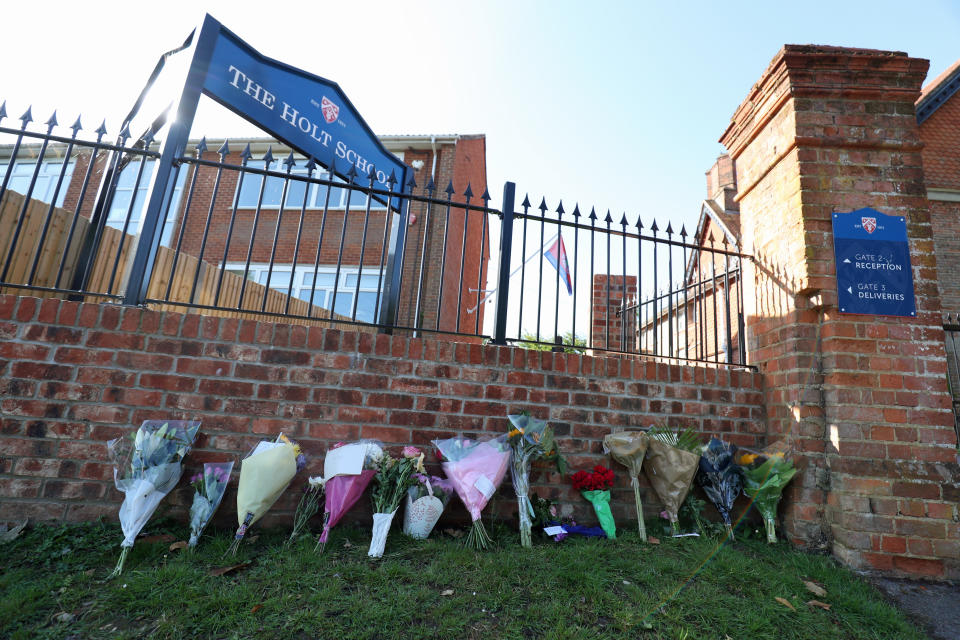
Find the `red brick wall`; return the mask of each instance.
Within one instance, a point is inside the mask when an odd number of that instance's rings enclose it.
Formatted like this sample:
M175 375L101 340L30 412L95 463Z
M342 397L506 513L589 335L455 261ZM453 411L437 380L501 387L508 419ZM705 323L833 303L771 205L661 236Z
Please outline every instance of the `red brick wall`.
M938 266L941 302L944 312L960 313L960 200L960 176L960 98L955 94L930 115L919 127L920 136L924 144L922 155L927 188L953 191L947 197L953 197L955 201L940 200L945 195L933 194L929 202L935 252Z
M955 94L935 110L919 127L920 136L925 144L922 151L927 187L960 190L960 98Z
M930 199L929 203L930 215L938 273L938 281L942 310L951 313L960 313L960 202L940 201Z
M913 107L928 63L902 54L841 48L786 45L735 114L722 139L736 163L744 245L757 256L752 275L746 274L749 360L764 374L769 437L787 436L797 448L800 472L791 486L785 506L788 529L796 541L829 546L847 564L906 574L957 577L960 573L960 535L956 507L960 476L944 372L946 367L930 218L926 202L921 148ZM907 217L918 313L916 319L845 315L837 313L830 215L866 206Z
M589 345L599 349L605 348L615 351L637 352L638 346L636 334L636 323L632 321L625 325L620 313L624 305L635 305L637 300L637 277L595 274L593 279L591 303L591 321ZM632 319L636 311L628 313ZM548 336L544 341L550 341ZM665 347L662 352L666 352Z
M665 423L692 427L703 434L718 434L744 445L763 444L759 375L750 372L674 366L635 359L596 357L338 331L26 297L0 296L0 501L4 518L83 520L102 515L114 518L121 498L113 488L105 441L127 433L144 419L198 419L204 424L195 450L188 459L188 472L203 461L237 459L262 437L273 437L281 430L301 441L312 458L310 473L321 473L323 452L338 439L377 438L389 444L426 446L435 437L505 432L507 413L525 409L552 422L571 467L578 470L603 461L617 472L616 509L620 519L632 519L632 494L623 469L601 454L601 439L614 428ZM542 476L533 482L541 493L572 502L585 516L589 509L559 476ZM292 492L277 507L274 521L287 525L296 497ZM505 488L499 502L505 514L513 512L512 490ZM171 502L181 508L190 500L190 490L182 486ZM235 515L231 493L220 519L227 525ZM658 501L649 494L644 498L654 518ZM459 505L450 513L463 518Z

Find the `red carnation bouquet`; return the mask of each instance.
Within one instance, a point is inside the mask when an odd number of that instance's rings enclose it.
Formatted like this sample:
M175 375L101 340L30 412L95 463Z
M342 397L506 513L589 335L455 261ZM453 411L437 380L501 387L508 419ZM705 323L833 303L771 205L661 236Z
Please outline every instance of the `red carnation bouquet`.
M609 539L616 539L616 528L610 506L610 490L614 483L614 472L602 465L596 465L591 472L579 471L572 475L571 480L574 488L580 491L583 496L592 504L603 529Z

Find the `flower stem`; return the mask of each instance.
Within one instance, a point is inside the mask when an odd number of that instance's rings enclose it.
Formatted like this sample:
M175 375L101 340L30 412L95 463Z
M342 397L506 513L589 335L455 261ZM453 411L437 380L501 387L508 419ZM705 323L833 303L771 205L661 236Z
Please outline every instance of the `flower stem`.
M643 514L640 489L639 484L638 477L634 476L631 481L634 490L636 507L638 522L638 529L640 538L643 542L647 542L647 536Z
M316 514L319 508L318 504L321 491L309 487L303 494L298 504L294 519L294 526L289 537L285 543L285 547L293 544L302 533L307 530L309 519Z
M484 550L488 549L492 541L486 531L482 521L478 519L474 521L467 535L464 540L464 545L477 550Z
M236 555L243 536L238 534L234 539L230 546L224 554L224 556L229 555Z
M253 513L248 512L243 522L238 528L233 541L231 545L225 553L224 555L236 555L240 544L245 535L248 528L252 523L254 515Z
M725 524L725 528L727 535L728 540L733 541L735 540L734 533L732 525L728 523L729 524Z
M769 519L765 519L765 525L767 537L767 543L773 544L777 542L775 530L775 521L771 518Z
M529 512L530 510L530 500L528 495L518 495L519 528L522 547L528 548L532 547L532 524Z
M328 525L330 517L330 512L325 510L322 531L315 546L314 551L316 553L323 554L327 540L327 536L329 535L329 530Z
M119 576L122 572L130 547L123 547L117 564L113 572L108 576L108 580Z

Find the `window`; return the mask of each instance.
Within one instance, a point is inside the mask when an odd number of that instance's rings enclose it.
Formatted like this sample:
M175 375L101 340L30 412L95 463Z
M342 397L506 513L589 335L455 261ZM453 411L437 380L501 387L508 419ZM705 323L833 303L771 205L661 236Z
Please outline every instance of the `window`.
M307 209L322 209L325 203L329 186L303 182L290 179L285 209L300 209L306 203ZM262 180L262 176L255 174L243 174L238 201L238 209L256 209ZM269 175L264 186L262 208L273 209L279 208L285 179ZM345 209L348 189L335 187L330 192L329 209ZM366 210L366 194L356 190L350 192L350 209ZM383 210L387 206L376 199L371 199L371 210ZM295 167L291 174L306 177L307 171L302 167ZM325 172L315 172L314 176L319 179L330 180L329 174ZM334 182L346 184L346 182L338 177L333 177Z
M312 305L329 310L334 303L334 285L337 280L335 266L327 265L321 266L317 272L314 287L314 267L309 265L298 265L295 274L291 274L291 265L274 265L271 273L268 264L252 264L247 275L248 279L262 285L266 285L269 274L270 288L286 293L292 282L291 296L310 302L312 293ZM353 314L354 295L357 294L356 321L374 323L377 315L377 291L380 276L378 267L370 266L365 267L361 277L356 267L341 267L339 282L336 287L335 313L348 318ZM228 263L225 270L243 277L244 271L244 263ZM357 292L358 277L360 286Z
M107 226L123 230L128 211L131 219L127 225L127 233L136 233L146 202L148 189L155 164L155 160L149 158L137 185L137 179L143 159L135 159L125 166L120 174L106 222ZM161 245L170 246L171 237L188 171L181 168L178 174L173 196L163 229L161 239ZM133 208L129 209L132 200Z
M64 163L62 159L43 160L31 196L32 198L49 204L52 200L57 187L59 175ZM7 188L12 191L26 195L35 170L37 166L36 159L16 160L10 173L10 177ZM62 207L71 178L75 162L69 159L57 197L55 206ZM9 167L9 160L0 165L0 185Z

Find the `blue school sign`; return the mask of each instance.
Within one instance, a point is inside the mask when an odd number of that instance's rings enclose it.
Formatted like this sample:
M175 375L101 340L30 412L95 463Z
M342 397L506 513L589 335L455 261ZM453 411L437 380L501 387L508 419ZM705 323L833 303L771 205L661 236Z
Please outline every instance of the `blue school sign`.
M842 313L900 316L916 316L916 309L905 217L886 215L869 207L848 213L834 213L832 217L839 307Z
M404 185L406 166L383 147L336 83L263 56L221 25L217 24L218 34L203 84L203 93L261 127L274 136L326 166L333 157L340 167L355 166L359 175L355 182L367 186L371 169L375 171L374 188L389 190L388 181L392 173L400 186Z
M396 181L391 207L390 236L380 324L392 325L398 307L404 250L409 202L403 195L413 171L384 148L336 83L263 56L208 14L183 46L162 58L144 93L148 92L168 55L181 53L190 60L185 77L177 81L178 94L170 106L169 130L160 143L159 157L148 188L148 198L140 229L140 239L129 272L129 281L140 283L138 288L128 287L124 295L124 304L135 305L144 303L160 240L161 214L168 210L174 196L175 166L186 152L190 131L201 95L208 96L327 168L336 160L337 175L349 181L349 167L356 167L355 185L368 186L372 174L374 188L389 191L391 175ZM128 121L139 109L144 97L142 93ZM388 196L375 196L386 201Z

